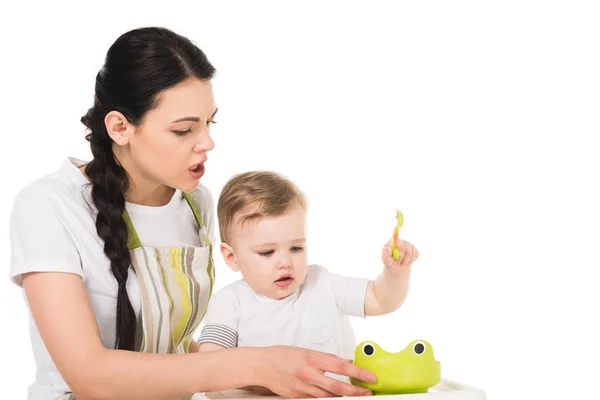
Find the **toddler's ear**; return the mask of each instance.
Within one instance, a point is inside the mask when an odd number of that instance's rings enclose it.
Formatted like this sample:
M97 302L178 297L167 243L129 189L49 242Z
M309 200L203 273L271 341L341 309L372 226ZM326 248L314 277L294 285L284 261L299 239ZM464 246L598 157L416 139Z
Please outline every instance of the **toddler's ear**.
M233 271L237 272L239 271L239 267L234 253L232 247L230 246L226 243L222 242L220 245L220 250L225 262Z

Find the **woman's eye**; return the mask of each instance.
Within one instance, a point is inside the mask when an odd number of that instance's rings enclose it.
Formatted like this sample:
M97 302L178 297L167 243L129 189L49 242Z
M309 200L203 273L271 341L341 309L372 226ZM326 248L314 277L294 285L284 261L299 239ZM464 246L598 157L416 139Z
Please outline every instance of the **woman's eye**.
M260 252L259 255L264 256L262 257L267 257L273 254L275 252L272 250L267 250L269 251Z
M173 134L174 133L179 136L183 136L186 135L192 131L192 127L191 127L186 130L173 130Z
M209 126L210 124L214 124L218 123L214 120L211 120L207 121L207 126Z

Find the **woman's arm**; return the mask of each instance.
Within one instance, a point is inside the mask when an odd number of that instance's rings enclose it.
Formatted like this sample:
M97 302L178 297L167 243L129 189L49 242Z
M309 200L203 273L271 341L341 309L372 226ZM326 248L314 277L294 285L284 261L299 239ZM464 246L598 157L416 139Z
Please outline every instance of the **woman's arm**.
M197 392L219 391L248 386L264 386L285 397L328 396L332 394L353 396L370 393L364 389L323 376L323 370L368 381L372 374L334 356L293 347L249 348L239 348L180 355L152 354L108 349L103 346L97 325L80 276L69 273L34 272L23 275L23 285L34 320L47 349L59 371L78 400L111 399L164 399L188 396Z
M240 349L234 352L200 353L181 355L150 354L108 349L101 343L99 331L80 276L67 273L31 273L23 275L23 285L32 314L45 345L62 376L78 399L163 399L179 397L205 391L216 391L258 383L253 365L259 362L253 349Z

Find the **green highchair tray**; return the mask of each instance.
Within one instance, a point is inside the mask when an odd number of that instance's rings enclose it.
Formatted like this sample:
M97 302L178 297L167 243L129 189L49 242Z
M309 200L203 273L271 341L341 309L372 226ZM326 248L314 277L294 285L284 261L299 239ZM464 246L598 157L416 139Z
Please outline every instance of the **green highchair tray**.
M441 379L441 370L440 363L434 359L433 348L426 340L414 340L401 351L394 353L387 352L374 342L366 341L359 344L356 348L353 363L358 366L374 373L377 378L377 382L365 382L351 377L352 384L369 389L376 395L390 395L416 393L427 393L430 388L438 384Z

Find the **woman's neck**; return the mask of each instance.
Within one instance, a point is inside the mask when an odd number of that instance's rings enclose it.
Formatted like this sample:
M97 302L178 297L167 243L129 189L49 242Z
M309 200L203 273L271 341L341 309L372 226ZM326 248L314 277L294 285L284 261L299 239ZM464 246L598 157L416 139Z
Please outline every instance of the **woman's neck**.
M173 196L175 191L175 189L162 185L135 185L130 181L129 188L125 195L126 201L136 204L155 207L163 206L169 203Z
M129 182L128 189L125 194L126 201L135 204L153 207L158 207L163 206L169 203L174 195L175 189L164 185L153 183L146 179L142 179L141 174L136 173L133 168L129 168L125 165L121 164L127 171L129 178ZM89 180L85 172L86 165L79 166L79 168L83 175Z

